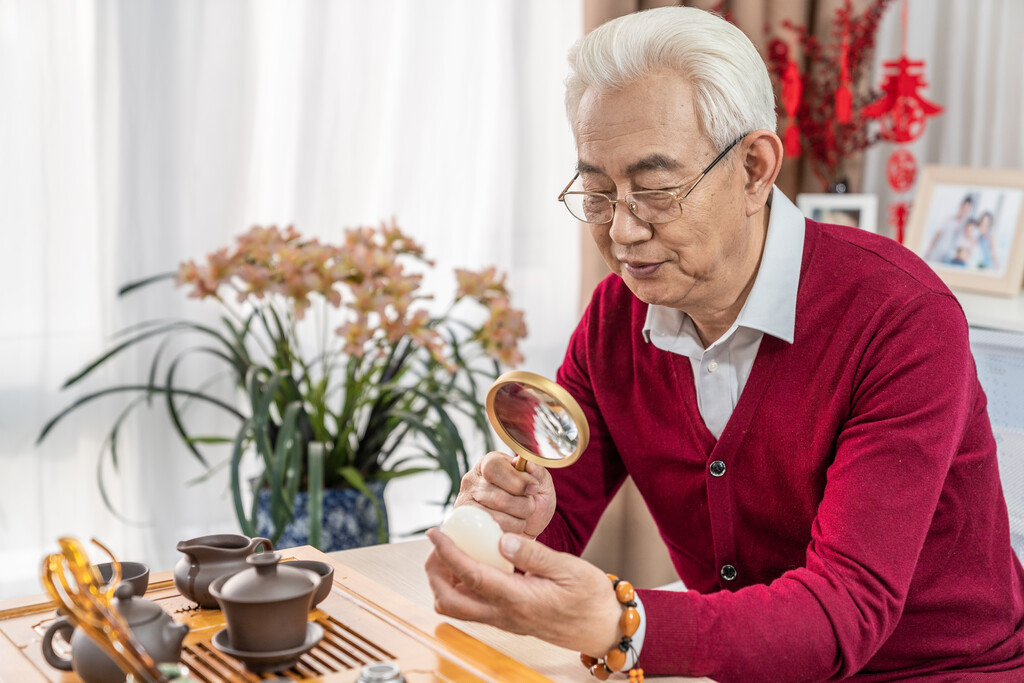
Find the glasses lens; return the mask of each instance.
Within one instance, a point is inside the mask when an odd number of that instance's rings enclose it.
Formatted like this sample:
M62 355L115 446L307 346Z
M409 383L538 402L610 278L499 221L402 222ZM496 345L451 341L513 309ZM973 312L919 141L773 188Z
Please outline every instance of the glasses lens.
M592 223L605 223L612 220L612 205L605 195L582 193L566 193L564 197L564 203L573 216L582 221Z
M681 217L681 206L676 196L669 192L655 191L644 191L627 194L627 199L630 203L630 207L638 218L643 221L657 224L669 222Z

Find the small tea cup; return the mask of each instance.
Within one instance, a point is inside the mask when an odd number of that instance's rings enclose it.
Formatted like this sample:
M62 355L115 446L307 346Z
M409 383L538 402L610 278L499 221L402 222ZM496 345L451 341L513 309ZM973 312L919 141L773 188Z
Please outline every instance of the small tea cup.
M143 598L148 588L150 570L148 566L140 562L127 562L120 562L122 575L121 582L131 584L134 596ZM105 585L110 583L114 573L114 562L108 562L95 565Z
M333 565L327 562L312 560L294 560L288 562L283 565L313 571L320 577L320 583L313 597L312 606L314 607L323 601L330 593L333 583L334 569Z

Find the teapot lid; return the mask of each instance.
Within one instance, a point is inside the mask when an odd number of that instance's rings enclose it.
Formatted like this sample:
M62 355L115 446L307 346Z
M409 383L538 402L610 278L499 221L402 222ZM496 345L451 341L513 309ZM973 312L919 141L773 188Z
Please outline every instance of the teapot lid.
M276 552L264 552L248 556L245 561L251 566L231 576L225 581L218 591L225 599L241 602L272 602L296 597L305 594L311 594L318 586L319 578L311 571L280 564L281 556Z
M167 615L164 611L156 602L135 597L132 585L126 582L120 582L115 589L114 596L116 601L114 606L126 621L129 626L137 626L148 622L162 615Z

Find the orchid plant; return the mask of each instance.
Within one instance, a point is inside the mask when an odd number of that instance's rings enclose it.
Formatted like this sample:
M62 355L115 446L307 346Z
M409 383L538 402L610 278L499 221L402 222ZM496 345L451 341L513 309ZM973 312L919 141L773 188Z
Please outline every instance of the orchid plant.
M430 297L422 292L423 267L434 267L422 248L393 223L347 230L342 245L325 244L288 229L255 227L237 238L237 245L210 253L204 263L184 262L178 270L127 285L121 295L173 276L179 286L190 286L190 296L215 301L222 310L220 327L186 320L154 320L132 329L125 338L65 383L65 388L78 384L107 361L145 340L161 337L145 383L108 387L78 398L44 426L40 440L68 413L95 399L117 392L135 395L109 431L105 452L117 463L117 437L126 417L140 404L161 395L174 428L189 452L211 473L215 465L206 450L214 444L230 444L229 466L235 511L244 533L256 532L256 498L243 489L242 463L246 453L255 452L261 466L254 487L269 489L273 541L293 517L293 502L300 489L309 492L310 544L319 545L322 491L334 487L354 487L381 507L367 485L432 470L444 471L451 483L445 503L451 502L469 465L467 447L457 423L467 423L491 446L490 430L478 391L496 377L502 364L513 365L523 360L517 344L527 333L522 312L512 307L504 276L491 267L480 272L456 269L457 293L444 315L432 316L423 304ZM185 387L177 378L182 361L199 353L224 364L229 384L241 391L241 400L209 383ZM198 435L188 427L187 412L198 403L214 407L235 425L229 434ZM205 340L168 359L170 339L186 334ZM475 325L455 314L472 300L480 307ZM381 541L386 540L386 526L380 525Z

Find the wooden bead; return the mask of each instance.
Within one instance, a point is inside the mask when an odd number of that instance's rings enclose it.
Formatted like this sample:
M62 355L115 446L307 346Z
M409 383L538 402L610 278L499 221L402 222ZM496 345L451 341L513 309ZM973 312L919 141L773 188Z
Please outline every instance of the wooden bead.
M620 628L625 636L632 638L639 626L640 622L640 616L637 609L633 607L627 607L624 611L620 619Z
M621 629L625 636L619 644L607 653L604 660L600 660L586 654L581 654L580 659L583 664L595 678L602 681L607 680L611 674L622 670L625 665L628 651L632 648L631 639L638 629L640 622L640 616L636 607L634 587L627 581L618 579L616 575L608 573L607 577L611 581L618 601L625 607L619 623ZM643 683L644 678L642 669L634 667L629 673L629 683Z
M605 659L605 665L610 669L614 671L621 671L625 665L626 659L626 653L616 647L609 651Z

